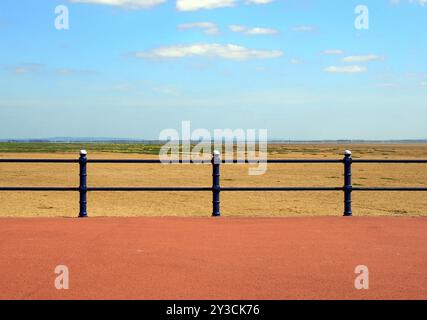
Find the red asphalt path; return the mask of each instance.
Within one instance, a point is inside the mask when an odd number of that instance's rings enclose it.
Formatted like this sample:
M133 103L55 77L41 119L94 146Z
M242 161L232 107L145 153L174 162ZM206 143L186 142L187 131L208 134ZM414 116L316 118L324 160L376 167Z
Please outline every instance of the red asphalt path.
M141 217L137 218L0 218L0 299L427 299L427 217L313 217L291 218L152 218ZM69 269L69 290L57 290L54 285L55 275L54 270L57 265L66 265ZM354 286L356 265L366 265L369 270L369 290L356 290Z

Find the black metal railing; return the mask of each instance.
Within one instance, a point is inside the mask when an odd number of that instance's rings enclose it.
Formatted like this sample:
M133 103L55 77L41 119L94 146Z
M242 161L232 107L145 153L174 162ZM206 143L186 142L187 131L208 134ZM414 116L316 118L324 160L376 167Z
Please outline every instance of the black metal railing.
M219 152L215 151L210 162L212 165L212 187L88 187L87 182L87 163L137 163L142 164L146 163L159 164L164 163L159 159L88 159L86 150L81 150L79 159L0 159L0 163L79 163L79 187L0 187L0 191L70 191L79 192L80 196L79 201L79 217L87 217L87 192L142 191L168 192L173 191L193 192L202 191L208 191L212 192L212 216L220 216L220 192L225 192L236 191L240 192L253 191L342 191L344 194L344 216L352 216L352 191L427 191L427 188L419 187L353 187L352 182L352 163L399 163L426 164L427 160L421 160L353 159L350 151L346 150L343 159L295 159L241 160L221 160ZM260 162L273 163L342 163L344 166L344 185L341 187L221 187L220 182L220 167L221 163L240 163L255 164ZM188 161L178 160L172 160L167 163L188 163ZM203 161L190 161L193 163L207 163Z

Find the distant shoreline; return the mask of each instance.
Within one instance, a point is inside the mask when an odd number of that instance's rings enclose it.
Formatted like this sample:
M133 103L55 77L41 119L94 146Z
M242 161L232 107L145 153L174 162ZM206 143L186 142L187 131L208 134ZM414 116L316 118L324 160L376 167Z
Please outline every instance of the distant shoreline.
M162 145L170 141L142 139L131 139L109 138L48 138L44 139L0 139L0 143L101 143L124 144L137 144L158 145ZM274 139L266 141L270 144L344 144L419 144L423 144L427 143L427 139L401 139L379 140L349 139L327 140L283 140ZM190 141L191 144L196 144L201 141ZM225 143L230 143L234 141L229 140ZM179 141L180 144L185 141Z

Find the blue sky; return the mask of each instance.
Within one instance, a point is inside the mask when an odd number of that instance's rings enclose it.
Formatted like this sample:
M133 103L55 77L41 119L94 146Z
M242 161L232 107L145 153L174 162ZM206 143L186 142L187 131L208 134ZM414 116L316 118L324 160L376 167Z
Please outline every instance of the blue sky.
M427 0L360 0L356 1L306 0L74 0L1 0L0 8L0 138L38 138L60 136L88 137L158 138L160 131L167 128L180 128L181 121L190 120L193 128L239 128L268 129L270 139L382 139L427 138ZM356 5L365 5L369 10L369 29L358 30L354 26ZM69 30L55 29L55 7L62 4L69 9Z

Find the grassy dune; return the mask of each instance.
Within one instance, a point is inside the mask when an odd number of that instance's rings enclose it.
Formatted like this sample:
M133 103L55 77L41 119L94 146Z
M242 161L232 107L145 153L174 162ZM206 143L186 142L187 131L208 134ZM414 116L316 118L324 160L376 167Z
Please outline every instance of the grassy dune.
M76 153L82 149L86 149L92 152L119 153L151 154L158 154L161 145L150 145L139 143L85 143L44 143L42 142L38 143L15 142L0 142L0 154L3 153L65 153L72 152Z

